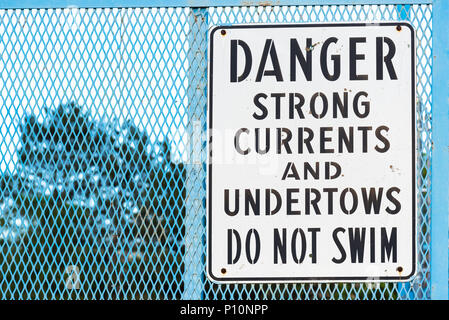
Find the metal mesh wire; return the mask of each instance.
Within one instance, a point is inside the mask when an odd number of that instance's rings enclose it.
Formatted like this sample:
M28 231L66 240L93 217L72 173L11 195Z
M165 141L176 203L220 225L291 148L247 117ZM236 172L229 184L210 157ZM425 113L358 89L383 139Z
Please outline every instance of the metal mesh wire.
M0 298L5 299L173 299L188 298L219 299L429 299L430 196L432 36L431 5L370 5L366 6L294 6L222 7L202 9L170 8L0 10L0 33L0 165ZM417 29L418 165L418 275L411 283L339 284L215 285L205 278L205 138L195 138L197 132L204 132L206 125L206 31L211 25L224 24L272 22L371 21L374 20L409 20Z

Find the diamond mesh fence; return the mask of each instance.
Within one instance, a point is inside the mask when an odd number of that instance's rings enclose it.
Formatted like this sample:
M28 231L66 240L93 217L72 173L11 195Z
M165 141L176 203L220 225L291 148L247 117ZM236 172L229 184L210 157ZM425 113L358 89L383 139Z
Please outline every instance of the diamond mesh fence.
M432 5L339 5L335 6L274 6L189 8L33 9L0 10L0 155L0 298L5 299L405 299L425 299L430 297L430 186L432 77ZM409 283L273 284L219 285L211 283L205 276L205 200L207 31L211 25L223 24L276 22L373 21L378 20L409 20L416 29L417 48L418 208L418 276Z

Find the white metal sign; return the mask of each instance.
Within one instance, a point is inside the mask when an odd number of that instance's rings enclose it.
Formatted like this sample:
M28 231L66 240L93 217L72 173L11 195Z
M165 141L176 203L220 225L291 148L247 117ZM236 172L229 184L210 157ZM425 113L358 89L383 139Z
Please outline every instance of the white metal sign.
M216 282L274 282L407 281L414 275L416 262L415 191L415 37L413 28L407 23L360 23L220 26L212 29L209 36L209 101L208 116L210 137L208 175L207 267L209 277Z

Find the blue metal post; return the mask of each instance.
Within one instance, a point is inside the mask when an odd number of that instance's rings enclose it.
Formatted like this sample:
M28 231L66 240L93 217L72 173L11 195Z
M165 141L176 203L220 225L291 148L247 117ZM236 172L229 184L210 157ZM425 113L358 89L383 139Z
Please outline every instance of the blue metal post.
M397 285L397 289L400 295L401 295L401 299L407 299L413 300L415 299L415 295L413 290L409 290L411 289L411 282L406 282L404 283L398 283ZM410 9L410 5L408 4L401 4L396 6L398 17L400 21L408 21L409 19L408 13ZM419 147L417 152L420 153L421 151ZM416 238L419 239L419 237Z
M449 183L449 74L448 70L449 62L449 43L448 39L449 27L447 20L449 16L449 0L434 0L433 9L433 80L432 130L433 146L431 176L431 201L432 205L431 212L431 299L448 300L448 249Z
M189 18L189 52L188 56L189 62L188 77L189 75L188 95L189 103L188 107L189 125L189 156L187 170L187 179L186 183L187 189L185 228L184 293L183 298L197 300L202 298L204 272L205 265L203 260L205 227L203 221L206 215L205 208L205 201L206 192L204 188L205 173L206 149L204 145L206 125L207 95L207 48L208 14L207 9L201 8L191 8Z

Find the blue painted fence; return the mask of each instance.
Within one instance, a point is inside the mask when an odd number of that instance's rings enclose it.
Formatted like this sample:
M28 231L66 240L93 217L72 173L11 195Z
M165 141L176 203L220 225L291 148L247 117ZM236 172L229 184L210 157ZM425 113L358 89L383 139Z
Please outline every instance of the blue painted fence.
M449 4L445 1L320 0L278 1L271 5L265 1L242 2L237 0L145 1L0 1L0 184L0 298L5 299L448 299L449 137L449 48L447 43ZM216 24L351 21L407 20L417 29L417 140L418 276L408 283L397 283L218 285L205 278L205 244L207 57L207 30Z

